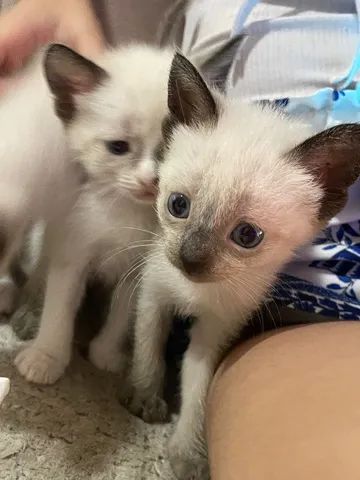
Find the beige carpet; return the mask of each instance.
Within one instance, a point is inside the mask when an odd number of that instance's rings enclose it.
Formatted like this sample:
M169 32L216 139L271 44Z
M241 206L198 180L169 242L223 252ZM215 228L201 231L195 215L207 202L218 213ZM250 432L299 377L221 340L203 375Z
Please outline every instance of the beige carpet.
M121 386L115 377L97 371L82 358L76 358L65 377L54 386L40 387L26 383L18 374L12 364L14 353L19 345L9 326L0 325L0 376L8 376L11 380L11 391L0 410L0 480L152 480L173 480L166 458L165 446L172 426L151 426L130 415L118 404L116 392Z

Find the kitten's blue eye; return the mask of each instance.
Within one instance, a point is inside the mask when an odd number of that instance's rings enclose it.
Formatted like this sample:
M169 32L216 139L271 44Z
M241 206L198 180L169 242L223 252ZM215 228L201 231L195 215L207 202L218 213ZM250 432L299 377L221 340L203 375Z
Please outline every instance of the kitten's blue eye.
M106 144L107 150L111 153L115 155L122 155L126 154L130 151L130 147L129 142L121 140L118 140L114 141L107 141Z
M263 239L264 235L263 231L258 227L249 223L242 222L233 230L230 236L231 240L238 245L243 248L249 249L254 248L260 244Z
M189 216L190 208L190 201L184 194L180 193L172 193L168 200L168 209L172 216L179 218L186 218Z

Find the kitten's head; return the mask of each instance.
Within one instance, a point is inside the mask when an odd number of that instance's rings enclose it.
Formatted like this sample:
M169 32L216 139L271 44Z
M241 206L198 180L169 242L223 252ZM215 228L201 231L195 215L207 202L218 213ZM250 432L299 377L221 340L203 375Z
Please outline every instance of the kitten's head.
M164 248L169 261L195 282L207 282L225 279L250 286L277 272L301 245L311 240L317 231L345 205L348 187L356 180L360 172L360 126L354 124L338 126L305 140L309 134L274 111L243 104L212 93L189 61L177 53L171 68L169 86L169 107L171 114L164 133L167 147L160 171L158 210L163 233Z
M46 55L44 65L47 80L54 96L57 115L64 123L67 129L70 147L87 181L98 185L118 198L124 195L142 201L154 201L157 188L157 155L161 134L161 124L167 110L167 83L172 56L171 52L140 45L125 47L106 53L98 65L61 45L52 45Z

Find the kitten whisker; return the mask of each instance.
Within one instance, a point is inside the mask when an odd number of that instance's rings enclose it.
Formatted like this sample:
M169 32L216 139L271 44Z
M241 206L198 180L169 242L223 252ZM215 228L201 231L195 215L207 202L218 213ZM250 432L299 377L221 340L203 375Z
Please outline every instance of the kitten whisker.
M135 286L134 286L128 301L128 306L132 305L131 304L132 299L136 291L139 287L140 286L143 279L143 275L141 270L137 275L133 281L134 284L136 282Z
M137 248L149 248L157 246L152 242L149 239L149 241L142 241L137 244L132 244L128 246L118 249L113 250L100 264L99 269L101 270L107 263L124 253Z
M131 265L127 271L120 279L118 283L115 287L117 291L121 289L123 285L129 277L139 269L146 265L149 259L153 260L162 257L161 254L155 253L154 255L150 254L146 256L143 256L142 257L140 253L141 258Z
M137 227L129 226L122 226L119 228L124 229L129 229L138 231L152 235L156 236L157 237L161 238L162 237L158 234L152 231L145 229Z
M117 284L114 289L114 293L113 295L117 300L118 298L121 290L128 278L132 276L137 270L141 269L146 262L146 260L142 259L141 259L133 265L130 266L130 267L123 276L122 276Z
M251 279L256 281L255 282L252 282L251 280L247 280L247 287L252 286L257 287L256 280L256 279L260 280L263 285L268 289L269 289L273 288L273 284L270 282L264 277L257 276ZM249 298L253 298L249 292L245 285L240 282L239 283L238 285L232 282L231 285L236 289L243 287L241 291L242 294L246 294ZM265 301L261 306L258 307L260 310L262 305L267 311L269 315L269 316L273 323L275 328L279 328L271 311L269 307ZM281 316L279 310L278 309L279 317L281 320ZM262 319L262 324L264 324L263 317ZM233 280L235 280L234 277Z

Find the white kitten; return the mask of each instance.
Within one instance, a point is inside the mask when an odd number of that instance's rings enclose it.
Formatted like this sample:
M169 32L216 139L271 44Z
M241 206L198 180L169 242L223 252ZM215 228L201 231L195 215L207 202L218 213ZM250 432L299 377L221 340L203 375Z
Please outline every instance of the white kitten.
M167 111L167 84L173 52L144 46L125 47L108 53L97 65L63 46L52 46L45 57L45 70L50 87L54 95L57 114L65 125L71 159L83 174L83 184L79 189L78 196L69 213L59 222L48 221L45 243L49 266L44 306L38 335L32 344L19 353L15 361L19 370L28 380L40 383L52 383L60 377L70 360L75 316L88 276L95 275L102 277L105 282L112 283L120 280L120 285L114 296L109 317L101 333L90 345L90 359L99 367L117 371L122 365L121 344L127 329L137 271L143 261L141 255L152 240L152 231L157 222L153 204L156 192L158 147L161 139L161 125Z
M130 402L130 410L148 420L164 420L166 410L162 397L164 370L163 350L174 312L197 319L191 330L191 342L185 355L182 370L182 403L179 420L170 444L169 451L174 471L181 480L207 477L206 462L198 457L204 454L204 410L208 388L215 369L224 352L245 324L251 313L258 308L279 271L299 246L311 240L314 234L345 204L348 186L355 181L360 172L360 125L342 125L307 139L308 133L276 112L242 104L211 93L193 66L182 55L176 55L170 72L169 95L170 118L166 141L168 145L160 172L159 194L157 203L161 229L161 236L146 266L139 299L135 336L134 360L131 377L135 392Z

